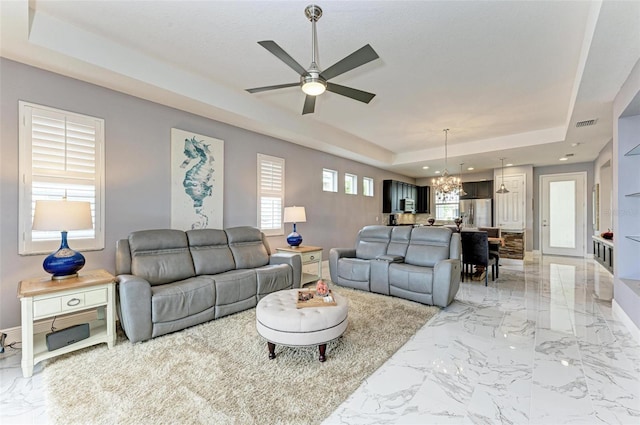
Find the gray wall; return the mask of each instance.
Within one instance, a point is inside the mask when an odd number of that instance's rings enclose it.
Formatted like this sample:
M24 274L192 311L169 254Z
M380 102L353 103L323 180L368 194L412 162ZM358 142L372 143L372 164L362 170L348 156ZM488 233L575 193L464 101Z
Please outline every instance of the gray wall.
M540 250L540 237L539 233L540 225L540 192L539 181L541 175L581 172L586 172L587 176L586 187L587 197L586 201L587 215L586 221L587 233L586 247L589 254L593 254L593 245L590 238L593 233L592 226L593 215L592 212L592 190L594 183L594 162L587 162L585 163L579 163L554 166L539 167L533 168L533 199L535 207L534 209L533 226L533 250Z
M170 129L174 127L221 139L225 142L224 227L257 224L256 160L257 152L285 158L285 205L306 206L307 222L297 225L305 244L323 247L326 258L331 247L353 247L357 231L364 225L382 222L382 179L413 181L411 178L279 140L97 86L0 58L0 208L0 330L20 325L20 310L16 292L19 280L45 275L41 265L45 255L18 256L18 99L105 119L106 135L106 233L104 250L84 253L87 260L86 269L104 268L113 273L115 241L126 236L133 230L170 227ZM356 174L360 179L364 176L374 178L375 197L344 195L344 172ZM322 167L338 170L340 177L338 194L322 192ZM284 235L268 238L272 248L287 245ZM285 233L289 233L292 225L286 224Z

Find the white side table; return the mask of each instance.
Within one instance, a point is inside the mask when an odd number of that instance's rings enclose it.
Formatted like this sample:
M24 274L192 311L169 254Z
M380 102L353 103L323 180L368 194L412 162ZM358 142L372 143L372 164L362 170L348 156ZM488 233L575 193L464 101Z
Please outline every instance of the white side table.
M283 252L296 253L300 255L303 268L303 270L305 265L313 264L317 264L317 273L315 274L306 273L302 270L301 283L301 287L306 283L313 282L322 278L322 254L323 248L314 246L299 246L297 247L290 247L276 248L276 252Z
M104 270L94 270L80 273L78 277L55 281L48 278L39 278L20 281L18 289L18 296L21 301L22 335L22 368L24 377L32 377L34 365L43 360L101 343L107 343L108 347L112 348L116 341L115 324L115 277ZM34 333L34 321L90 309L97 309L97 320L90 323L90 337L53 351L48 351L46 344L46 332Z

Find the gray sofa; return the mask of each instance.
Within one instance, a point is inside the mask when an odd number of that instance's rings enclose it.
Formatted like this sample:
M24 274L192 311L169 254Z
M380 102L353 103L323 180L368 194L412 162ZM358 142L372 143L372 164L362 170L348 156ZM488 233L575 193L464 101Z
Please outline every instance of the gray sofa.
M291 253L276 253L272 255L263 233L258 229L250 227L237 227L224 230L206 229L185 231L175 230L149 230L133 232L128 238L117 241L116 254L116 270L118 286L118 309L121 325L131 342L142 341L254 307L261 298L270 293L300 286L301 270L301 256Z
M452 302L459 288L461 273L461 248L460 235L444 227L430 227L392 226L373 225L362 228L357 235L355 248L331 248L329 258L331 280L339 285L387 295L395 296L426 304L445 307Z

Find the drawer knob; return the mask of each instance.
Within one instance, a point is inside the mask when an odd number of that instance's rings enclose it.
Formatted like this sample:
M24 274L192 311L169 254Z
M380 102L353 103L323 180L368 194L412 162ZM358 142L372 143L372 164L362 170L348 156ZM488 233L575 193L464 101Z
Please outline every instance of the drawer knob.
M71 298L67 303L68 306L76 306L80 304L81 300L78 298Z
M315 258L312 254L310 257L311 260L315 259Z

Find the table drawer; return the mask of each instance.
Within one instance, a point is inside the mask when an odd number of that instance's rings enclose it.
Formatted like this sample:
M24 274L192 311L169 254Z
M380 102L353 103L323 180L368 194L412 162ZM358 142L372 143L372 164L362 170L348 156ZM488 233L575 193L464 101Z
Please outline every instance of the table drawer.
M303 253L301 254L302 258L302 263L314 262L318 261L322 261L322 252L320 251L318 252L311 252Z
M107 288L100 289L52 297L35 300L33 304L33 308L34 318L43 317L71 312L93 306L102 305L107 304Z

